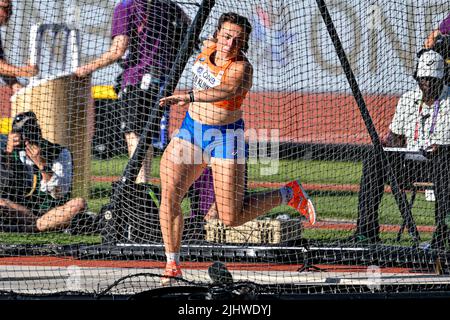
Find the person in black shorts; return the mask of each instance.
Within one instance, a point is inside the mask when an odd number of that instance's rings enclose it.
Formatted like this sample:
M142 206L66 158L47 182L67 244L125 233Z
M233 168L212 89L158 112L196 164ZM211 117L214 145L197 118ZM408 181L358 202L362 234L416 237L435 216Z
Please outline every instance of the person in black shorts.
M182 40L190 23L190 19L184 12L180 6L171 1L123 0L116 7L113 15L111 35L112 41L109 50L96 59L78 68L74 73L80 77L85 76L99 69L122 60L123 70L121 88L119 94L119 102L121 109L121 129L124 133L128 148L129 157L133 155L152 109L159 92L174 62ZM145 159L135 183L149 183L151 174L151 164L154 146L150 145ZM158 132L160 117L156 117L150 131L154 134Z

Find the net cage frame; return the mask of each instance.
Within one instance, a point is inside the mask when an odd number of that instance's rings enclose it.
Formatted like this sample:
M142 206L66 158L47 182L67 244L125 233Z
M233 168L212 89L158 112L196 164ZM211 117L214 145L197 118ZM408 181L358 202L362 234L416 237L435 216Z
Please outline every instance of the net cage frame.
M218 244L203 243L199 241L191 241L181 248L181 261L208 262L221 261L227 263L266 263L299 265L299 272L315 270L321 272L317 265L331 265L335 264L355 266L371 266L375 264L385 267L399 267L430 271L441 275L449 273L449 251L436 250L419 246L417 228L411 219L412 215L405 198L401 198L395 178L391 182L392 191L408 231L413 239L413 244L409 246L393 245L350 245L336 241L319 241L304 239L295 240L273 245L244 243L240 245L226 243ZM138 244L117 242L117 244L87 245L80 244L62 245L40 245L0 244L0 256L5 257L22 256L39 256L70 257L82 260L141 260L164 261L165 257L163 244ZM327 4L322 0L317 0L316 4L335 49L343 70L372 142L380 157L385 157L378 135L365 104L364 98L340 40L339 32L335 28L332 17L327 10ZM286 283L260 286L266 288L260 292L291 295L301 298L305 293L338 294L344 293L348 295L368 292L374 294L372 290L365 285L349 284L340 284L338 280L335 285L319 285L315 284L299 285ZM403 293L420 292L424 295L448 291L448 284L444 282L431 284L404 284L382 285L377 288L377 292ZM129 170L133 171L130 176L136 176L150 141L141 140L142 149L135 153L132 161L128 163L121 179L124 184L130 179ZM70 47L80 47L79 33L63 25L48 25L40 26L41 31L52 30L64 31L67 39L71 41ZM162 90L161 97L174 90L178 81L173 79L181 76L184 67L173 72L166 86L171 88L167 91ZM71 70L78 66L78 50L72 55ZM292 147L289 142L281 145L281 154L291 151ZM353 150L354 146L333 146L342 150ZM32 55L32 61L38 62L39 49ZM198 38L201 29L192 30ZM205 6L207 2L212 8L214 1L204 1ZM191 54L184 57L186 63ZM200 287L206 283L195 283ZM39 35L34 41L39 43ZM331 149L321 146L327 151ZM66 54L63 58L65 64ZM32 33L36 32L35 26Z

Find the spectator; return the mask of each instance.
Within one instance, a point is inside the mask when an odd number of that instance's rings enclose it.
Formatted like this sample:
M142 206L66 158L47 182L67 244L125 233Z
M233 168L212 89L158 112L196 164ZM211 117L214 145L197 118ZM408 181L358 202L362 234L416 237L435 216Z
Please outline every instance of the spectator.
M121 128L125 134L129 156L132 156L137 145L141 134L147 122L153 105L166 76L169 72L175 60L182 39L190 23L190 19L178 5L170 1L124 0L117 5L114 11L111 34L112 42L109 50L96 59L78 68L74 73L80 77L85 76L99 69L118 61L123 57L123 68L124 68L119 96L122 107L122 115ZM150 145L147 156L136 180L137 183L150 183L150 178L153 147ZM156 119L152 126L152 132L157 132L160 119Z
M441 35L449 35L450 33L450 14L448 14L448 16L440 23L439 28L434 30L430 33L425 41L424 45L425 49L432 49L434 46L437 38Z
M403 94L399 101L387 136L382 139L382 144L387 147L405 147L416 150L423 150L429 159L428 161L414 161L405 159L404 154L394 153L389 153L390 166L399 182L400 188L405 188L413 181L427 181L431 178L434 183L436 198L436 219L437 227L432 244L441 241L445 227L444 218L450 208L449 199L449 168L450 122L450 100L448 87L444 83L444 61L441 55L431 50L426 50L421 52L414 78L418 84L416 88ZM378 157L372 149L363 162L363 169L359 195L357 228L352 240L360 242L376 243L380 241L378 211L384 191L384 185L389 179L385 164L377 161Z
M0 38L0 74L5 82L11 87L14 93L18 91L22 86L15 77L30 77L36 75L38 71L36 66L29 65L21 66L14 66L6 62L3 48L2 43ZM7 24L12 14L12 5L10 0L0 0L0 26L3 26Z
M16 226L17 231L33 232L37 231L41 232L62 229L68 227L73 217L82 212L86 206L85 200L81 198L69 199L72 181L72 159L70 151L66 148L43 139L36 115L32 112L19 113L13 120L12 129L8 136L6 148L1 151L1 170L2 188L0 196L0 217L10 225Z

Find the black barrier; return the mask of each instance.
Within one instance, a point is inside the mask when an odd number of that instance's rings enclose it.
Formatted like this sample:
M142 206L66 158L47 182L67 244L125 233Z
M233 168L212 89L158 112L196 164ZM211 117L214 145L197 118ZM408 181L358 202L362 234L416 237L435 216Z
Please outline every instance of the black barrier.
M95 158L100 159L108 159L116 156L127 155L127 148L124 136L120 129L120 115L121 111L118 105L118 101L113 99L97 99L94 101L95 109L95 130L92 143L92 153Z
M420 236L414 221L411 210L408 204L405 194L400 191L398 182L393 172L388 159L384 151L379 137L355 77L335 27L324 0L316 0L319 9L333 44L342 66L359 109L375 149L376 159L377 163L384 164L388 170L390 178L391 186L397 204L408 231L416 245L420 242Z
M203 0L197 13L184 39L176 59L170 72L159 93L147 123L141 135L139 142L133 155L127 164L121 182L134 182L138 174L147 151L152 143L152 137L151 132L153 119L161 117L164 112L164 108L160 108L158 103L161 98L171 95L175 89L187 63L194 50L196 44L199 40L199 36L212 8L215 4L215 0Z

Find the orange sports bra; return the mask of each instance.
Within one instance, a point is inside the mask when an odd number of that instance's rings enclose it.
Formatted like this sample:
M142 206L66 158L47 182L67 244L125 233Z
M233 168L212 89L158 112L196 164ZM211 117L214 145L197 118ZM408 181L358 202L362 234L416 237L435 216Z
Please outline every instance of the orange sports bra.
M234 59L229 60L225 65L218 67L211 62L211 54L216 51L216 46L206 47L199 55L196 60L192 69L193 75L193 87L197 90L204 90L219 85L223 79L225 79L227 75L227 70L231 64L236 60ZM215 106L227 110L234 111L240 109L247 92L246 90L242 95L236 96L230 99L211 103Z

